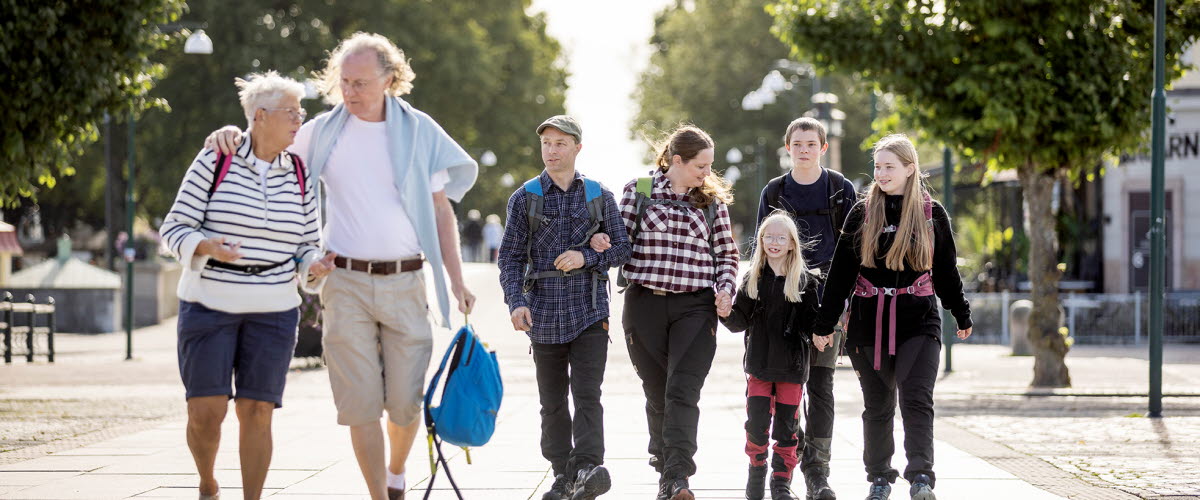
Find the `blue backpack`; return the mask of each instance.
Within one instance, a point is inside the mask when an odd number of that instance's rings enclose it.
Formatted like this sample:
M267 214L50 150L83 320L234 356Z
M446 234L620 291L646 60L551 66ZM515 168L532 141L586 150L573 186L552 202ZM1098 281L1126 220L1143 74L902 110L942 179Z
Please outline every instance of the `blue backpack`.
M470 324L461 327L447 350L437 371L430 382L424 400L424 412L430 450L431 477L427 487L425 499L430 495L437 470L436 464L440 462L457 494L461 495L452 477L441 449L441 441L465 448L469 446L482 446L489 441L495 429L496 419L503 395L503 385L495 352L488 350L475 334ZM433 400L444 372L446 375L439 406L433 406ZM433 454L435 446L437 454L436 461ZM469 449L466 460L470 463Z
M523 281L523 292L530 293L539 279L568 277L583 273L592 273L592 306L596 306L598 298L598 288L608 281L608 270L589 270L581 268L570 271L553 270L535 271L533 267L532 244L536 233L544 223L548 223L549 219L544 216L544 195L539 176L535 177L523 184L526 200L528 230L525 247L526 253L526 262ZM570 246L571 249L588 246L593 235L600 230L604 220L605 199L601 185L596 181L584 177L585 199L589 214L590 225L582 240Z

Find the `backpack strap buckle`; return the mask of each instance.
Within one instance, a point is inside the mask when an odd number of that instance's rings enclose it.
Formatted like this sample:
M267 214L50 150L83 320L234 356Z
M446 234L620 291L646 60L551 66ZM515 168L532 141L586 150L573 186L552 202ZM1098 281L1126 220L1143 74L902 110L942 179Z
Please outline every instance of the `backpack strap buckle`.
M883 295L892 296L896 295L896 293L897 289L895 288L884 287L880 289L885 294Z

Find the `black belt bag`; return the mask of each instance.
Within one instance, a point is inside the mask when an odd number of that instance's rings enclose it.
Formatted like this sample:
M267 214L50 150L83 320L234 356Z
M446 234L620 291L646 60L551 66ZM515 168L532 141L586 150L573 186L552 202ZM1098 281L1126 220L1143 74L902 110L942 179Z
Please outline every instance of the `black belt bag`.
M215 268L235 271L251 275L257 275L284 265L292 261L292 259L282 261L268 264L244 265L233 264L220 261L214 259L210 259L206 267L211 267Z

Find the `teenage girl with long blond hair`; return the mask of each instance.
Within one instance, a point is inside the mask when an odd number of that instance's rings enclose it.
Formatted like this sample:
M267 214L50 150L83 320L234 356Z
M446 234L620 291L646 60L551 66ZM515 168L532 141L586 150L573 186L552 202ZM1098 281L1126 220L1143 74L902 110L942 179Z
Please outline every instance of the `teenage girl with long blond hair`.
M744 332L745 353L743 365L747 381L746 449L750 462L745 498L751 500L763 499L766 480L769 436L776 438L771 463L770 491L773 500L796 500L790 490L792 474L799 460L800 429L799 421L804 385L809 377L811 333L818 309L819 269L815 276L810 273L803 253L804 247L795 223L787 211L777 210L765 218L759 226L756 243L747 273L736 297L731 314L721 321L733 332Z
M939 365L941 325L935 294L956 319L960 340L971 335L971 315L956 265L956 251L949 218L942 205L931 199L922 182L916 148L906 136L894 133L878 141L874 148L874 181L864 199L848 214L825 287L819 318L814 329L814 346L821 350L828 345L847 298L851 298L846 348L860 382L864 399L864 461L870 488L868 500L886 500L899 473L890 464L894 451L893 422L898 392L907 464L903 477L909 481L912 499L934 500L933 441L933 389Z

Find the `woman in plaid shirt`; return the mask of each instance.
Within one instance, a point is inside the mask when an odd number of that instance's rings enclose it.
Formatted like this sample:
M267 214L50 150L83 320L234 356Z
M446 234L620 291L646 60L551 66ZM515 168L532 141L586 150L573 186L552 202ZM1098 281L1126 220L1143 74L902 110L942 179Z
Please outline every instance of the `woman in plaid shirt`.
M712 174L714 143L708 134L698 128L686 125L675 130L660 150L656 170L652 172L650 196L639 203L636 180L626 185L620 206L625 226L632 236L632 257L622 270L630 285L625 295L623 323L630 358L642 380L650 437L651 464L661 473L658 499L693 500L687 479L697 471L693 457L697 449L698 397L715 355L717 315L728 316L732 304L739 253L732 234L727 204L732 202L729 183ZM715 214L715 221L706 221L706 214Z

